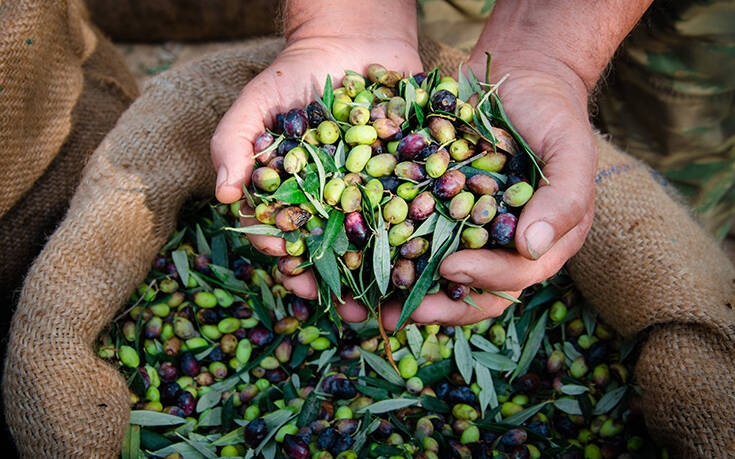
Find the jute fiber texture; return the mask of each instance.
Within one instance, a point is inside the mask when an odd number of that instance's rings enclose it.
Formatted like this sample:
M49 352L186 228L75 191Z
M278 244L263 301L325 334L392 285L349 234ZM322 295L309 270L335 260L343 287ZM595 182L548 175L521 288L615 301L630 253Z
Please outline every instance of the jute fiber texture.
M127 389L116 371L93 355L93 340L144 277L156 253L174 228L177 212L189 197L211 197L215 178L209 158L209 140L218 121L244 85L275 57L282 46L282 40L264 40L171 70L150 81L142 93L92 155L66 217L30 270L12 326L4 389L8 420L23 456L41 455L107 457L118 455L129 414ZM721 385L724 379L707 378L709 371L723 368L725 357L732 357L732 314L713 312L731 292L715 276L728 276L732 268L705 234L655 181L645 168L601 141L601 173L612 165L638 165L612 177L608 185L602 180L598 209L602 216L595 224L590 241L571 265L586 296L599 303L605 318L628 335L651 329L639 368L645 389L646 415L660 426L650 426L680 454L722 452L722 439L707 435L703 428L719 429L721 438L732 424L723 418L733 404L726 397L733 384ZM454 69L464 55L425 40L420 48L427 69L440 63L444 69ZM628 229L637 218L654 216L669 209L676 220L648 234L642 227L634 238L619 228ZM696 252L671 252L656 275L649 272L668 238L689 239L685 248ZM632 192L647 193L633 212L625 208ZM682 295L677 283L690 276L695 294ZM683 397L693 388L681 386L695 380L700 398ZM661 422L664 411L678 403L683 407L665 419L675 422ZM710 340L706 352L682 354L697 349L703 340ZM719 406L701 403L703 394L719 402ZM662 267L671 268L679 277L670 280L657 277L672 275ZM658 310L676 302L679 312ZM623 209L618 221L606 214L616 215L617 209ZM690 312L687 322L680 319L685 310ZM671 352L672 343L677 343L677 353ZM635 310L647 311L639 319ZM711 421L703 427L703 416Z
M115 41L131 41L136 42L222 40L260 36L274 33L276 29L276 20L279 0L86 0L94 22L98 26Z
M640 335L647 338L636 366L635 377L642 390L643 409L648 429L660 443L672 449L681 457L730 457L735 455L735 296L735 268L716 244L691 217L687 210L671 197L671 189L656 172L604 142L599 142L600 160L597 181L595 221L582 249L567 265L577 286L600 313L601 317L623 335L629 337Z
M0 172L5 185L0 197L0 252L4 255L0 270L0 295L9 297L20 285L24 273L64 214L78 182L87 159L138 93L135 81L113 46L88 24L81 2L69 1L37 2L6 2L0 5L0 23L10 24L7 29L0 26L0 52L4 62L0 67L0 109L3 119L0 131ZM67 20L66 28L57 22ZM57 36L50 35L49 30L58 32Z

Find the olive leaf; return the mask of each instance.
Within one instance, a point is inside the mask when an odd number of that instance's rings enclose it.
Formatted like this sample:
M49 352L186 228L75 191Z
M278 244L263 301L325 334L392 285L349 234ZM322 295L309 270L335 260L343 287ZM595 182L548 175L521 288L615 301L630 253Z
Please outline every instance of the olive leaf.
M439 215L433 212L411 235L408 240L410 240L416 237L421 236L432 233L435 229L436 223Z
M537 321L529 335L519 360L518 365L512 374L510 379L511 383L517 376L525 374L528 370L541 345L546 329L545 330L548 314L548 310L546 310Z
M401 377L389 363L380 357L370 352L360 349L361 354L367 363L379 375L389 382L402 387L405 384ZM372 409L371 412L376 413Z
M223 233L219 233L212 237L211 242L211 253L212 261L213 265L225 266L229 266L228 251L226 239L225 235Z
M212 446L223 446L241 444L242 442L244 431L244 427L241 426L237 428L217 439L212 442Z
M333 91L333 85L331 79L331 75L327 75L324 88L323 97L322 99L324 104L330 112L334 98Z
M213 390L206 393L200 397L197 403L196 408L196 412L200 413L210 408L214 407L218 404L221 399L222 394L218 391Z
M511 350L511 359L516 363L520 357L521 353L520 342L517 333L517 328L515 324L515 318L511 318L507 327L506 336L506 347Z
M320 258L314 258L314 265L317 271L328 287L341 302L341 284L338 264L333 250L330 246L323 254ZM327 294L327 300L331 300L331 297Z
M178 273L181 279L183 285L188 285L189 275L190 275L188 258L185 250L177 250L172 253L172 259Z
M457 225L457 223L443 215L438 215L433 234L431 245L431 256L432 258L442 246L442 244L451 237L454 229Z
M411 84L407 84L404 91L406 104L405 105L405 112L404 116L407 121L410 116L411 110L416 100L416 88Z
M375 236L375 244L373 250L373 257L372 261L373 267L373 272L377 281L378 288L380 289L381 294L386 295L390 281L390 249L387 229L381 212L377 212L377 232Z
M324 207L319 200L318 200L310 193L306 190L304 184L304 180L297 175L292 176L298 183L307 198L321 216L327 219L329 216Z
M571 362L582 356L582 354L578 351L576 349L573 344L569 342L565 342L563 345L563 350L568 361Z
M323 199L323 193L326 182L326 173L320 157L315 147L307 143L303 142L303 146L306 148L310 155L316 166L318 175L319 183L319 200L322 201Z
M503 421L504 423L512 425L520 425L533 416L538 412L545 406L553 401L546 401L538 404L525 409L519 412L507 417Z
M344 141L340 141L337 146L334 157L335 164L339 170L344 167L346 159L346 154Z
M600 415L608 412L612 410L622 399L627 389L626 385L621 387L614 389L602 396L595 406L594 408L593 415Z
M300 204L308 202L306 195L301 190L297 181L293 178L289 178L282 182L278 189L270 196L274 199L290 204Z
M181 417L159 412L143 410L132 410L129 423L141 426L171 426L185 423L187 420Z
M369 412L373 414L380 414L389 412L412 406L418 405L421 401L418 399L396 398L397 399L384 400L376 402L358 410L358 413L362 413Z
M300 236L300 231L294 231L284 232L278 229L277 227L265 224L258 224L238 228L232 227L226 227L225 230L239 233L248 234L265 235L277 237L284 239L289 242L296 242Z
M418 328L415 324L409 324L405 329L407 341L412 354L417 360L420 355L420 351L424 341L421 333Z
M473 334L470 339L469 342L482 350L487 352L496 353L500 352L500 349L492 343L480 335L478 334Z
M596 314L589 305L585 305L582 309L582 317L587 335L591 336L594 334L596 323Z
M582 415L582 411L578 401L574 399L570 398L561 398L553 402L554 407L568 414L575 415Z
M473 365L474 364L472 355L467 338L462 327L456 326L454 327L455 333L454 356L457 367L462 377L467 384L470 384L472 379Z
M219 406L205 410L200 416L198 422L198 426L205 427L220 426L222 423L222 414L223 408Z
M197 249L198 253L206 255L211 255L211 249L203 232L199 224L196 224L196 237Z
M338 210L332 210L329 215L329 218L326 225L320 245L316 252L313 256L316 258L320 258L328 248L332 247L335 239L341 230L344 231L343 223L345 218L345 214Z
M280 136L276 138L274 142L269 146L260 152L254 155L253 158L254 159L262 155L267 154L277 149L281 143L285 140L285 137L282 133Z
M178 246L186 233L186 227L174 234L166 244L161 248L161 252L166 252Z
M259 286L262 300L264 304L267 308L274 311L276 306L274 297L272 292L263 277L259 277Z
M515 362L503 354L486 352L480 352L476 351L471 353L475 360L488 368L488 369L498 371L513 371L517 366Z
M581 385L571 384L563 384L560 389L563 394L575 396L576 395L580 395L584 393L589 391L589 388Z
M488 368L478 362L475 362L475 371L477 378L477 383L480 388L479 401L481 410L481 413L485 413L488 405L492 408L498 407L499 403L492 378L491 374ZM500 421L500 413L496 413L495 419Z
M473 89L466 77L462 69L462 63L460 63L458 70L458 98L463 101L467 101L473 94Z
M139 425L131 425L127 425L121 452L122 459L138 459L139 454L141 453L140 449L141 443L141 430Z
M296 423L297 427L303 427L312 423L317 418L321 405L321 400L317 396L315 391L311 391L307 397L303 405Z

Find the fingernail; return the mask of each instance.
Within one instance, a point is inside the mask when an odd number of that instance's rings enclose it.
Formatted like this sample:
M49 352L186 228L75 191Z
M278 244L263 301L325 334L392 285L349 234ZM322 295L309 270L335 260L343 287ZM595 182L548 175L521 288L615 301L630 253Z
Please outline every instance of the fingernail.
M218 192L222 185L226 183L227 181L228 176L228 172L224 165L219 167L217 174L216 183L216 192L217 190Z
M456 272L454 273L449 273L444 275L443 277L448 280L458 283L463 284L469 284L475 281L473 278L462 272Z
M544 221L537 221L531 225L526 229L525 234L528 250L533 259L537 259L544 255L551 247L553 243L555 234L552 226L548 223Z

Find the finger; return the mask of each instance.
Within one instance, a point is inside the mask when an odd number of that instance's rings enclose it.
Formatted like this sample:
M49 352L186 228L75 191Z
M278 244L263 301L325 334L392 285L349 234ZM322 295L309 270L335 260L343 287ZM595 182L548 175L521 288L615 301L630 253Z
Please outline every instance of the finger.
M312 270L307 270L304 272L295 276L284 276L283 285L285 288L301 298L313 300L318 297L318 292L316 282Z
M245 234L248 239L259 252L278 257L287 255L286 246L285 247L286 242L284 239L272 236L249 234ZM256 218L252 217L241 217L240 220L242 227L256 225L261 223ZM254 215L254 210L248 206L244 200L241 203L241 213L244 215Z
M364 322L368 317L368 313L367 309L356 301L351 296L343 297L344 304L340 304L335 298L335 302L337 305L337 311L343 319L349 322Z
M474 307L464 301L452 301L443 291L436 294L425 296L418 308L411 314L411 321L422 324L459 325L473 324L485 319L501 315L511 302L490 293L480 294L471 293L471 297L480 309ZM392 301L383 306L382 317L384 327L388 330L394 330L400 317L402 305L399 301ZM520 291L508 292L512 296L516 297L520 296Z
M516 249L522 256L533 260L538 259L547 252L571 230L579 224L588 209L592 207L594 196L594 177L597 161L596 145L586 122L573 123L568 117L564 117L566 123L562 131L553 126L550 132L555 133L545 140L543 147L546 164L542 170L550 182L540 180L538 188L529 202L525 205L516 227L515 240Z
M521 290L533 284L543 281L557 272L561 268L571 255L577 252L582 245L593 219L593 213L588 209L579 225L570 231L548 252L537 260L531 260L520 255L516 251L502 249L484 250L485 249L462 250L447 257L440 266L440 275L448 280L468 285L479 289L492 290Z
M246 85L234 103L220 121L212 137L210 144L210 150L214 167L217 172L217 177L215 193L218 200L225 203L234 202L242 197L242 185L248 183L254 166L253 153L253 142L258 135L265 130L264 120L270 121L270 114L265 107L269 106L264 99L268 94L272 94L271 86L265 74L261 74Z

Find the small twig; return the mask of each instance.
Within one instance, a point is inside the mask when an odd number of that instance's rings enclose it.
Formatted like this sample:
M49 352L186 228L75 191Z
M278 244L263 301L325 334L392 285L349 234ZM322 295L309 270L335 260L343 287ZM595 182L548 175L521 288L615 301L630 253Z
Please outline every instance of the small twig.
M130 311L140 304L140 303L143 299L147 293L149 291L150 291L155 283L155 280L152 280L148 285L146 289L140 296L138 300L128 309L123 312L114 319L115 322L126 316Z

